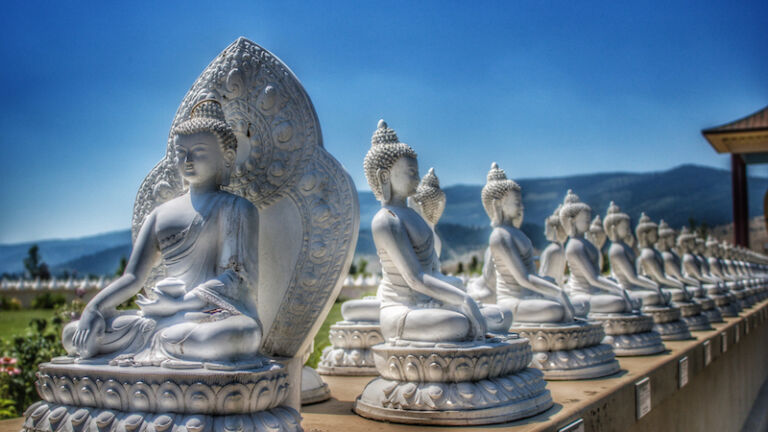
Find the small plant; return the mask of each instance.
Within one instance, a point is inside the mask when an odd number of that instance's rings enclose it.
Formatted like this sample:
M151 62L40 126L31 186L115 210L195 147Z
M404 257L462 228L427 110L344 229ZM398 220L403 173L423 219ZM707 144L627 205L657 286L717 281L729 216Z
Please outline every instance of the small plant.
M55 294L48 292L39 295L34 298L31 306L34 309L54 309L65 304L67 300L63 294Z
M19 300L15 298L11 298L3 296L0 296L0 310L4 310L8 311L15 310L21 310L21 304Z

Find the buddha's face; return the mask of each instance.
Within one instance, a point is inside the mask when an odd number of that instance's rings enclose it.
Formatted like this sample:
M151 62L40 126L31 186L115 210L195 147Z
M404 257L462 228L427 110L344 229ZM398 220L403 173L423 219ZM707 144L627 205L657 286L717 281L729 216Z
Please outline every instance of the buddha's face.
M520 192L514 190L510 190L501 198L501 203L504 219L511 221L514 226L518 228L522 225L524 214L524 209Z
M629 222L625 219L621 219L615 226L615 232L617 239L628 239L630 232L630 227Z
M545 237L548 241L553 242L557 241L557 227L555 222L547 220L545 224Z
M404 198L415 194L417 188L420 181L418 169L418 161L414 158L407 156L403 156L398 159L392 167L390 171L389 178L392 196L402 197Z
M653 245L658 239L658 235L657 230L653 229L648 230L645 235L646 240L649 245Z
M573 229L576 233L581 234L586 233L589 229L591 222L591 211L585 209L580 211L573 219Z
M219 175L225 170L225 159L218 139L212 133L202 132L196 134L176 136L174 146L177 158L177 166L182 177L193 185L201 185L211 183L218 183Z

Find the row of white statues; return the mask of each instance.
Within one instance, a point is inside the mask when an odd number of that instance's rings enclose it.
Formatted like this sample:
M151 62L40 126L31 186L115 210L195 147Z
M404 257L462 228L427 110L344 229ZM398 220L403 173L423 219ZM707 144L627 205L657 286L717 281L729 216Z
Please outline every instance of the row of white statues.
M551 242L542 253L538 273L534 263L533 245L521 230L523 211L521 188L493 163L481 199L492 226L482 276L469 281L466 287L439 272L435 259L439 254L434 227L445 206L445 196L432 168L417 186L417 164L414 149L398 141L395 132L380 121L364 164L370 186L383 205L371 226L384 271L377 297L345 302L342 306L343 321L331 327L331 347L326 348L319 370L326 375L379 375L364 391L355 405L356 412L367 417L400 422L454 424L497 421L474 405L461 413L433 412L463 405L447 398L454 393L453 384L473 389L471 374L461 380L421 370L426 362L451 364L440 348L447 341L464 346L480 342L472 328L483 314L490 334L520 335L528 340L533 353L529 366L539 369L546 379L584 379L610 375L620 370L615 356L649 355L665 351L663 340L691 339L691 331L711 330L710 322L722 322L722 316L736 316L744 298L747 304L765 296L765 259L710 239L703 250L697 236L684 228L679 236L663 221L658 225L642 214L633 235L628 215L612 202L603 221L598 217L592 220L591 209L569 190L563 202L546 221L545 235ZM501 405L506 419L526 416L530 412L505 400L496 400L500 405L483 408L495 413ZM486 312L493 303L500 308L507 330L493 328ZM607 239L611 276L601 275L603 245ZM515 399L542 407L541 394L515 395ZM418 342L435 344L428 355L412 348ZM393 375L392 371L410 367L415 371ZM419 392L427 383L433 393L425 396ZM407 388L408 398L397 392L401 387ZM637 250L627 243L636 236ZM531 373L521 369L513 373Z
M338 294L355 247L359 221L356 189L340 165L323 149L319 123L307 94L287 67L269 52L242 37L220 54L203 72L182 101L169 134L166 155L144 180L138 192L133 217L134 247L124 274L100 291L87 305L80 320L67 325L62 336L68 355L40 365L37 386L42 400L27 410L24 431L96 430L172 431L208 431L301 430L300 403L326 399L329 390L313 370L303 367L313 339ZM501 423L536 414L554 405L544 379L591 379L619 371L615 356L652 354L665 349L661 339L690 338L689 330L708 328L709 317L736 313L735 303L746 305L765 293L765 263L722 256L717 243L706 244L710 260L697 256L696 237L685 231L677 238L683 260L668 249L669 229L642 217L637 228L639 257L625 241L630 237L629 217L612 204L603 224L608 239L612 278L600 274L599 227L591 222L591 209L570 191L555 215L547 220L547 235L553 243L545 251L539 271L535 268L532 243L519 229L523 219L522 190L494 163L481 197L492 226L483 277L469 283L440 273L440 241L434 230L446 203L433 169L420 182L416 152L380 120L364 162L365 177L381 206L371 226L383 273L376 297L347 302L341 308L345 320L331 327L332 347L325 351L319 370L328 374L375 375L354 404L356 414L394 422L444 425ZM120 311L117 306L141 291L139 310Z

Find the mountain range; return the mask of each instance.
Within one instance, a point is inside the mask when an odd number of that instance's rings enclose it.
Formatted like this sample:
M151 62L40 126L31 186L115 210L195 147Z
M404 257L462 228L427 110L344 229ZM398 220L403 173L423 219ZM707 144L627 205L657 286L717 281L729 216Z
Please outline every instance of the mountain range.
M693 222L713 226L726 224L732 221L730 171L693 165L683 165L669 170L646 173L603 173L561 177L523 179L517 180L522 189L525 214L523 229L539 249L546 244L543 234L543 222L562 201L568 189L572 189L581 199L592 207L593 213L603 215L612 200L635 220L645 211L654 221L662 218L675 228ZM118 267L120 258L130 253L130 231L125 230L75 239L49 240L0 246L0 273L18 273L23 271L23 259L32 243L38 244L43 259L55 273L65 271L81 274L112 274ZM489 233L488 220L480 200L482 185L455 185L444 188L447 200L446 210L436 229L444 244L443 258L450 259L468 252L483 249ZM370 191L359 191L361 229L356 252L360 255L376 255L370 231L370 222L380 206ZM768 187L768 178L750 177L749 182L749 217L763 214L763 195Z

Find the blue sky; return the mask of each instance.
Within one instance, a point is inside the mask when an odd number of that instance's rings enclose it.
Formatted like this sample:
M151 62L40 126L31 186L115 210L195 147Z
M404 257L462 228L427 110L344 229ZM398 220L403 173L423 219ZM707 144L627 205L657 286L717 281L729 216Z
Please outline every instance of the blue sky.
M642 2L507 1L503 2L205 2L17 2L6 4L0 18L0 51L5 65L0 70L3 100L0 117L0 243L85 235L129 227L134 196L143 177L162 156L171 120L181 99L206 64L241 34L270 50L290 66L304 84L318 112L327 149L345 165L360 189L366 189L361 162L378 119L383 117L419 153L421 168L435 166L443 184L482 183L491 161L498 161L512 178L542 177L606 171L650 171L691 163L727 168L728 158L716 155L700 135L700 129L730 121L764 107L768 102L768 27L768 2L667 1L652 5ZM766 168L755 168L753 174L768 174Z

